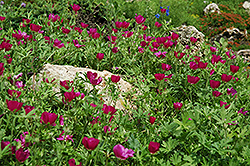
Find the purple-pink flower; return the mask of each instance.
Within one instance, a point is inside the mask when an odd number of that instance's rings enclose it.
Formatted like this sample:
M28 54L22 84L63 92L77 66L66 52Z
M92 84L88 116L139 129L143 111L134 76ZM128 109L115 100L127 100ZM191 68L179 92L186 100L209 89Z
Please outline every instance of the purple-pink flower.
M92 138L84 137L82 141L82 143L86 149L90 150L94 150L98 145L99 144L99 140L95 138Z
M129 157L133 157L134 152L135 153L132 149L124 148L125 147L119 144L117 145L115 145L113 149L114 153L116 157L122 160L125 160Z
M19 148L16 152L15 154L16 158L19 162L24 162L30 155L30 153L28 149L24 151L23 148Z
M62 134L66 133L63 131L62 132L57 139L58 140L64 141L65 139L65 141L70 140L73 142L74 142L72 138L74 136L72 135L66 135L66 136Z
M17 101L9 101L7 98L6 100L7 106L9 110L13 112L15 109L16 111L15 112L19 111L21 108L23 104L24 103L21 103Z
M182 108L183 104L179 102L175 102L177 103L173 103L174 109L176 110L180 110Z
M153 154L157 152L158 150L159 152L160 143L156 142L152 142L152 140L149 144L148 148L150 153Z
M235 89L234 90L232 86L231 88L229 88L228 87L227 92L228 96L230 93L233 97L237 92Z
M187 81L191 84L195 84L201 79L197 76L198 77L187 75Z
M56 126L55 122L58 117L59 116L54 113L44 112L43 112L41 116L41 121L40 121L42 124L42 121L46 124L50 123L50 125L55 126Z
M147 19L142 17L144 16L140 15L137 15L136 13L135 19L137 24L141 24L145 22L146 20Z
M97 79L96 80L97 76L97 73L93 73L90 71L87 72L87 78L91 81L89 82L93 85L97 85L101 83L102 81L102 77L100 77Z
M120 80L120 76L112 75L111 76L111 81L115 83L119 82Z

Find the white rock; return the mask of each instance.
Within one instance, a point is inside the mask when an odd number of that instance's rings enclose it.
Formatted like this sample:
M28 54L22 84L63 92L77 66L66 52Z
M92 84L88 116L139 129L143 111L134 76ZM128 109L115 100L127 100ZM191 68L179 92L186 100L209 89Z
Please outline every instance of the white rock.
M60 81L68 80L71 81L76 77L76 73L79 73L79 77L81 77L85 78L84 74L86 74L88 70L89 71L93 72L98 74L97 77L101 77L103 78L102 82L98 85L96 87L98 90L99 95L106 86L106 83L104 78L108 79L113 74L107 71L98 71L87 68L83 68L75 67L67 65L56 65L46 64L43 68L38 75L39 77L39 81L40 82L36 83L36 88L38 88L40 83L41 83L43 76L44 72L47 78L49 78L53 79L54 77L57 81L59 86L55 87L54 89L55 93L60 91ZM125 100L122 95L124 93L129 91L133 88L131 84L125 81L121 78L119 82L117 83L117 87L121 93L119 96L119 98L116 103L113 103L110 96L105 96L108 95L104 92L102 95L102 98L104 102L104 104L115 106L116 109L125 109L124 105L125 101ZM93 86L89 83L85 83L85 88L89 91L93 89Z
M213 3L212 3L208 5L204 8L204 13L206 14L215 12L216 10L219 14L220 12L220 10L217 4Z

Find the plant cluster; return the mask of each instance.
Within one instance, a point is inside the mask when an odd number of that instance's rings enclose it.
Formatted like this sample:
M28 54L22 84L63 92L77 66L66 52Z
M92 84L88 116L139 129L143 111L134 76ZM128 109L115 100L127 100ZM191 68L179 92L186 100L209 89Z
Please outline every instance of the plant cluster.
M230 41L228 42L229 46L228 47L229 49L233 49L236 51L238 50L240 45L244 45L245 48L249 48L250 44L248 41L249 36L250 35L245 32L250 28L250 21L249 16L246 10L241 7L243 3L239 3L239 10L236 11L231 9L226 5L221 4L218 6L222 9L221 10L220 12L216 12L205 15L200 20L202 25L199 28L205 35L209 37L213 37L223 32L227 29L237 28L247 34L238 39L236 38L235 37L234 41Z
M0 165L161 165L229 165L250 164L249 133L250 135L249 114L250 84L249 71L244 68L248 65L231 50L227 50L228 42L222 39L214 45L202 44L201 49L203 56L193 50L198 39L191 37L188 45L184 46L180 43L179 35L171 32L171 22L165 22L165 18L171 17L171 4L168 8L160 6L151 16L134 13L133 18L115 17L104 27L95 28L84 22L76 24L78 15L82 12L82 6L73 1L48 2L42 0L39 10L45 8L52 13L44 13L37 18L32 11L28 12L22 9L39 6L39 3L28 3L24 6L9 8L3 4L0 16L0 50L1 54L0 71L0 140L1 144L0 153ZM58 80L45 76L33 79L46 63L65 65L72 65L94 69L112 71L113 75L107 79L100 77L97 73L88 71L83 78L78 76L73 80ZM122 78L134 85L134 90L127 93L119 92L118 85ZM119 99L120 94L127 100L123 102L124 109L116 109L115 104ZM10 20L16 16L23 18L14 24ZM96 87L105 81L106 87L101 91ZM111 102L104 102L102 97L110 97ZM60 8L63 12L59 13L53 12L55 8ZM88 89L86 84L91 84L94 89ZM109 1L110 9L116 4ZM54 88L59 88L59 92L55 92ZM159 11L164 17L158 16ZM7 10L16 11L12 13Z

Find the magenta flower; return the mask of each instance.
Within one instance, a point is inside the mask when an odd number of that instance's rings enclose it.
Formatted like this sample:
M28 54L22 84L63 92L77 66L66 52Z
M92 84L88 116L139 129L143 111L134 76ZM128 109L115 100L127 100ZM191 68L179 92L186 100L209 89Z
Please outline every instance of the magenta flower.
M30 30L33 31L37 32L43 27L38 25L32 24L30 24Z
M65 135L67 136L63 135L64 133L64 131L62 131L62 132L57 139L58 140L64 141L65 139L65 141L70 140L73 142L74 142L72 138L74 136L72 135Z
M219 87L220 85L220 81L218 81L210 80L210 84L211 88L213 88L214 89Z
M24 162L30 155L30 153L28 149L24 151L23 152L23 148L21 148L17 150L15 154L16 158L19 162Z
M210 72L210 77L215 71L213 68Z
M107 104L103 104L103 108L102 109L104 114L109 114L110 112L110 115L116 114L115 113L117 110L114 108L116 107L110 106L105 105Z
M25 86L23 83L23 81L16 81L15 84L17 88L21 88Z
M198 77L187 75L187 81L191 84L195 84L201 79Z
M152 40L156 37L147 36L145 35L147 34L143 34L143 39L147 42L153 41Z
M67 102L71 102L74 98L79 97L80 94L76 92L74 92L74 87L72 87L72 91L70 92L65 92L64 95L65 99Z
M228 106L226 102L220 101L220 106L221 108L224 104L225 105L225 109L229 108L230 104Z
M142 48L138 47L138 49L139 53L143 53L144 52L144 48Z
M145 22L146 20L146 18L142 18L144 17L140 15L136 16L138 15L136 13L135 19L137 24L141 24Z
M100 36L100 34L98 33L93 33L92 36L93 39L98 39Z
M190 41L193 43L194 43L198 40L196 38L192 37L190 37Z
M162 44L166 42L167 38L168 37L159 37L155 38L155 39L158 44Z
M25 106L24 107L26 115L34 109L36 108L33 106L29 106L27 105ZM35 113L34 112L34 114L35 114Z
M174 51L174 54L176 58L181 59L182 59L185 54L186 53L180 53L180 57L179 55L178 57L179 51L178 52Z
M216 52L217 50L217 48L215 47L210 47L210 51L212 52Z
M89 25L82 22L81 23L81 27L83 28L87 28Z
M69 80L63 80L65 81L60 81L60 85L64 87L64 88L68 90L70 88L68 84L69 82ZM73 81L70 82L73 83Z
M183 104L179 102L175 102L177 103L173 103L174 109L176 110L180 110L182 108Z
M64 124L64 119L62 114L59 118L59 123L62 127Z
M195 70L198 69L198 64L194 62L190 62L190 66L189 64L190 68L191 69Z
M3 150L6 146L10 144L10 142L8 141L2 141L1 144L1 150Z
M0 76L3 75L3 72L5 68L4 67L4 63L0 63Z
M118 29L122 27L122 22L117 21L116 23L115 21L115 25Z
M42 121L46 124L50 123L50 125L55 126L56 126L55 122L58 117L59 116L54 113L44 112L43 112L41 116L41 121L40 121L42 124Z
M208 63L204 63L200 61L198 63L198 68L203 69L205 69L207 67Z
M97 76L97 73L93 73L90 71L87 72L87 78L91 81L89 82L93 85L97 85L101 83L102 81L102 77L100 77L97 79L96 80Z
M113 45L116 40L118 38L115 36L108 36L108 38L111 42Z
M79 165L76 165L75 160L74 158L70 159L68 162L69 166L82 166L82 164L81 161Z
M156 56L156 57L160 58L161 56L166 57L166 53L168 52L164 52L158 51L160 52L154 53Z
M99 144L99 140L94 138L92 138L84 137L82 141L82 143L86 149L90 150L94 150L98 145Z
M154 123L156 119L156 117L150 116L149 120L151 124L155 124Z
M60 17L57 15L52 14L54 13L50 13L49 16L48 20L51 20L52 18L52 22L56 22L57 20L60 21Z
M176 41L179 37L179 35L173 32L171 36L172 40Z
M158 28L162 26L163 25L158 22L155 22L155 26Z
M117 145L115 145L113 149L114 153L116 157L122 160L125 160L129 157L133 157L134 152L135 153L132 149L124 148L125 147L119 144Z
M214 64L219 62L222 58L218 55L219 56L216 55L212 55L211 63L214 65Z
M212 94L213 96L218 97L222 95L222 93L218 91L213 91Z
M73 12L74 10L76 15L77 13L77 11L80 10L81 7L79 5L73 4L73 7L71 4L71 6L73 10Z
M114 47L113 49L112 47L112 52L115 53L119 52L118 51L118 47Z
M244 108L242 108L238 111L238 115L240 113L244 115L244 116L248 116L245 114L249 111L244 111L243 113Z
M6 18L7 17L0 16L0 21L4 21Z
M9 88L8 93L10 96L18 98L21 94L21 91L11 90Z
M230 65L230 70L232 73L236 73L239 69L239 66Z
M80 45L78 41L77 40L73 40L74 46L78 48L85 46L86 45Z
M74 30L81 34L83 30L79 27L74 27ZM92 37L93 37L93 36L92 35Z
M96 57L100 62L104 57L104 53L97 53Z
M153 154L157 152L158 150L159 152L160 143L156 142L152 142L152 140L149 144L148 148L150 153Z
M167 71L173 68L172 67L172 66L164 63L162 63L162 69Z
M13 112L15 109L16 111L15 112L19 111L21 108L23 104L24 103L21 103L17 101L10 101L6 99L7 106L9 110Z
M60 43L62 42L57 39L55 39L53 47L61 48L66 46L62 43Z
M231 80L233 76L232 75L222 74L221 77L222 81L229 82Z
M128 22L123 21L121 26L123 26L121 27L125 29L129 27L130 23Z
M112 75L111 76L111 81L115 83L119 82L120 80L120 76Z
M72 30L62 27L61 30L62 28L62 33L67 34Z
M153 76L155 76L155 79L160 81L164 79L165 75L166 74L159 73L157 73Z
M227 92L228 96L230 93L233 97L237 92L235 89L234 90L232 86L230 89L228 87Z

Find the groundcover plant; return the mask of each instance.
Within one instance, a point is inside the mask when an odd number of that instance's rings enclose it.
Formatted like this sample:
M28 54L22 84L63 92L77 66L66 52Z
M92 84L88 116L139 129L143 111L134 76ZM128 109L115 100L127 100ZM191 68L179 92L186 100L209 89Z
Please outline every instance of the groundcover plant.
M115 165L250 165L249 135L250 131L249 119L250 97L250 85L249 72L246 68L248 64L232 50L227 49L228 42L222 39L214 45L207 45L203 43L200 51L194 52L196 38L191 37L188 45L184 46L179 42L179 35L171 31L171 6L160 6L153 16L134 13L134 18L128 19L118 18L112 20L104 27L94 28L83 22L76 26L77 16L84 8L75 1L65 1L55 2L41 1L33 3L21 3L17 7L2 1L1 5L0 26L0 50L1 54L0 73L0 128L0 165ZM35 77L46 63L64 65L71 65L99 70L108 70L114 74L107 79L100 77L97 73L90 71L86 73L85 78L77 77L73 80L56 80L45 75L41 78L36 78L42 80L39 86L35 86ZM134 88L129 92L121 94L127 99L123 104L124 109L117 109L114 104L118 100L121 93L117 87L122 78L132 84ZM97 86L105 80L107 85L102 92L97 91ZM111 99L111 103L104 103L102 99L104 91ZM87 90L85 82L93 85L93 90ZM149 20L156 22L152 27L147 24ZM59 87L61 92L55 92L54 87ZM112 2L107 1L106 5L112 7Z

